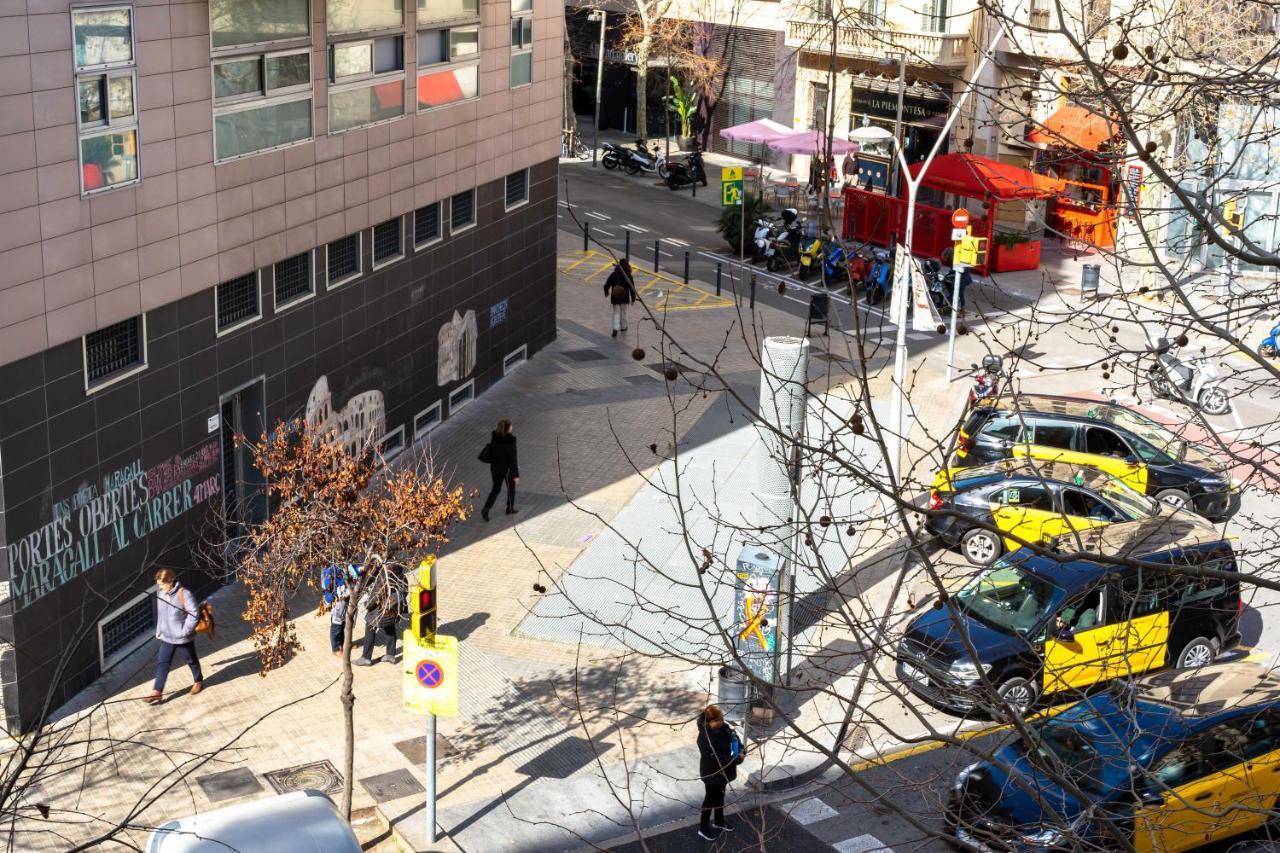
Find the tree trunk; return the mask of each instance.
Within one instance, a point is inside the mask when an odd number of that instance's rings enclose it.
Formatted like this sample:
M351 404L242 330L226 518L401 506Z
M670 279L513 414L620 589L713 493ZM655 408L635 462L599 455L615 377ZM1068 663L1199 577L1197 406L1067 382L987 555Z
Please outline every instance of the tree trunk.
M340 808L340 812L349 824L351 820L354 778L354 713L353 668L350 656L352 647L355 618L359 600L356 590L352 590L344 620L342 655L343 674L342 679L341 700L343 707L344 740L343 773L343 787Z
M648 64L652 43L652 35L647 33L636 43L636 81L637 97L635 121L635 132L638 137L647 138L647 94Z

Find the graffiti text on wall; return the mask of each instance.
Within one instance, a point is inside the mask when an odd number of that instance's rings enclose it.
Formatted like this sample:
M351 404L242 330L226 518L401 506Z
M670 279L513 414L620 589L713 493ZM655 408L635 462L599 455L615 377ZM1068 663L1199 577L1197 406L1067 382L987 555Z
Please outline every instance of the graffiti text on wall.
M141 459L104 477L100 487L85 483L72 495L54 504L52 521L8 546L11 577L10 592L16 612L156 531L193 508L221 493L221 479L216 470L206 474L219 461L219 443L213 440L187 456L176 456L144 471Z

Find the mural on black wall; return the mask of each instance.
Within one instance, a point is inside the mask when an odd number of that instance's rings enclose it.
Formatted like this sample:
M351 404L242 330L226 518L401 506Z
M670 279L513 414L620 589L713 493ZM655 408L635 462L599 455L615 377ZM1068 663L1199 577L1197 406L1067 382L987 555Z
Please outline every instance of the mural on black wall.
M364 391L351 397L341 411L335 410L327 376L322 375L318 378L309 395L306 410L306 420L319 430L320 434L330 436L330 440L343 443L350 454L356 455L369 439L377 439L385 434L386 409L383 393L379 390Z
M469 377L474 371L476 364L477 326L475 310L467 310L463 316L456 309L450 320L441 325L438 335L438 360L437 377L438 385L443 386Z

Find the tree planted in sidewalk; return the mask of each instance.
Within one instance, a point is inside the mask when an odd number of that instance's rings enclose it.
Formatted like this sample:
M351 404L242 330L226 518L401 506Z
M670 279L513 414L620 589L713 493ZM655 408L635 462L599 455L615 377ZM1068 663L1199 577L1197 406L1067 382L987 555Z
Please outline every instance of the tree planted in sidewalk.
M463 487L451 486L436 471L431 457L409 453L391 465L380 452L372 433L350 443L302 418L279 424L275 431L249 444L254 466L261 473L272 511L267 519L248 530L237 568L248 593L244 617L250 624L263 675L286 664L302 649L293 619L299 594L322 589L324 571L333 566L344 579L347 599L343 621L341 701L344 715L344 782L341 811L350 818L353 783L354 745L354 697L351 655L353 629L359 604L364 603L374 611L401 602L412 579L405 577L448 541L449 528L469 515ZM375 631L376 621L365 628Z

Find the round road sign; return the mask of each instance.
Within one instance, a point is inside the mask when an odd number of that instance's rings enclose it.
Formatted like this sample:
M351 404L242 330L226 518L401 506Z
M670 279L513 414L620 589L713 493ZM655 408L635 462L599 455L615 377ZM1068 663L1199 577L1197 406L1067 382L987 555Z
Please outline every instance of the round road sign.
M438 688L444 680L444 673L442 668L436 661L425 659L418 663L415 671L415 675L419 683L424 687L430 689Z
M967 209L954 209L951 215L951 223L953 228L962 229L967 227L970 223L970 215Z

